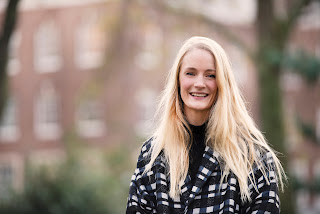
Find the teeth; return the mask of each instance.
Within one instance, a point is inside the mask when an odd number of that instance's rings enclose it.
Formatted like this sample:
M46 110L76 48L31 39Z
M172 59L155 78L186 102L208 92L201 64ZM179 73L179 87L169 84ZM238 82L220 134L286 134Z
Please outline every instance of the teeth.
M191 93L192 96L201 97L206 97L208 95L206 94L201 94L195 93Z

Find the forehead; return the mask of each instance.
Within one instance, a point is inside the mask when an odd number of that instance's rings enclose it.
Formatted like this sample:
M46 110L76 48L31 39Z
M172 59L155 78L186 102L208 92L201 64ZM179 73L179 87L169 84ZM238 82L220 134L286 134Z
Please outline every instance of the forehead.
M215 60L213 54L207 50L197 48L188 51L183 58L181 62L181 67L182 69L190 67L198 69L214 69L215 67Z

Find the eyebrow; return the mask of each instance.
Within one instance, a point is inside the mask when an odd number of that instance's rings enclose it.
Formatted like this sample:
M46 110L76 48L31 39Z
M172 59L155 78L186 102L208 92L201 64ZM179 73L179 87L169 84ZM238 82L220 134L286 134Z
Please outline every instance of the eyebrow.
M184 69L187 70L197 71L197 69L193 67L188 67ZM205 72L209 72L216 71L216 69L206 69Z

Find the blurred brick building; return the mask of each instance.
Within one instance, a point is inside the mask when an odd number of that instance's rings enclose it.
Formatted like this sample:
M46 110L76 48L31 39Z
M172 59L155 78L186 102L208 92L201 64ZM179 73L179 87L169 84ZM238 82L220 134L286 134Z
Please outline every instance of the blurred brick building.
M0 192L5 192L8 186L23 187L24 172L27 161L37 164L59 161L64 155L64 143L69 136L76 136L82 142L88 143L94 147L106 149L114 143L130 143L132 136L147 136L152 126L151 120L155 112L158 97L165 81L165 72L169 69L177 51L185 39L194 35L201 35L213 38L225 48L231 59L236 77L249 104L250 112L259 124L257 76L251 59L237 46L230 42L215 30L197 20L188 20L188 24L176 15L167 12L145 3L125 5L118 1L88 0L60 1L21 0L18 25L10 44L10 59L8 63L8 70L10 89L7 106L0 128ZM320 139L320 81L311 86L298 75L291 72L284 72L282 79L286 125L290 137L287 139L292 171L299 180L312 182L315 177L320 177L320 145L303 137L294 120L295 115L315 127L317 138ZM192 8L202 8L204 12L213 11L211 18L219 21L253 47L255 42L254 23L256 10L255 0L246 0L244 4L220 0L218 1L186 1ZM320 4L314 4L299 21L297 30L292 36L289 48L292 52L303 49L320 59ZM320 197L305 191L299 191L297 205L301 209L320 210ZM4 0L0 4L0 22L3 18Z

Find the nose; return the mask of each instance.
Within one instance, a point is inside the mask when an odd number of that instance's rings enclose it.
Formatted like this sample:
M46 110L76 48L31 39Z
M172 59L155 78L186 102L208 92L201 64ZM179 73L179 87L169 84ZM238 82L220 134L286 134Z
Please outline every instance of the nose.
M196 79L194 85L195 87L200 88L204 88L205 86L204 78L203 77L199 75Z

